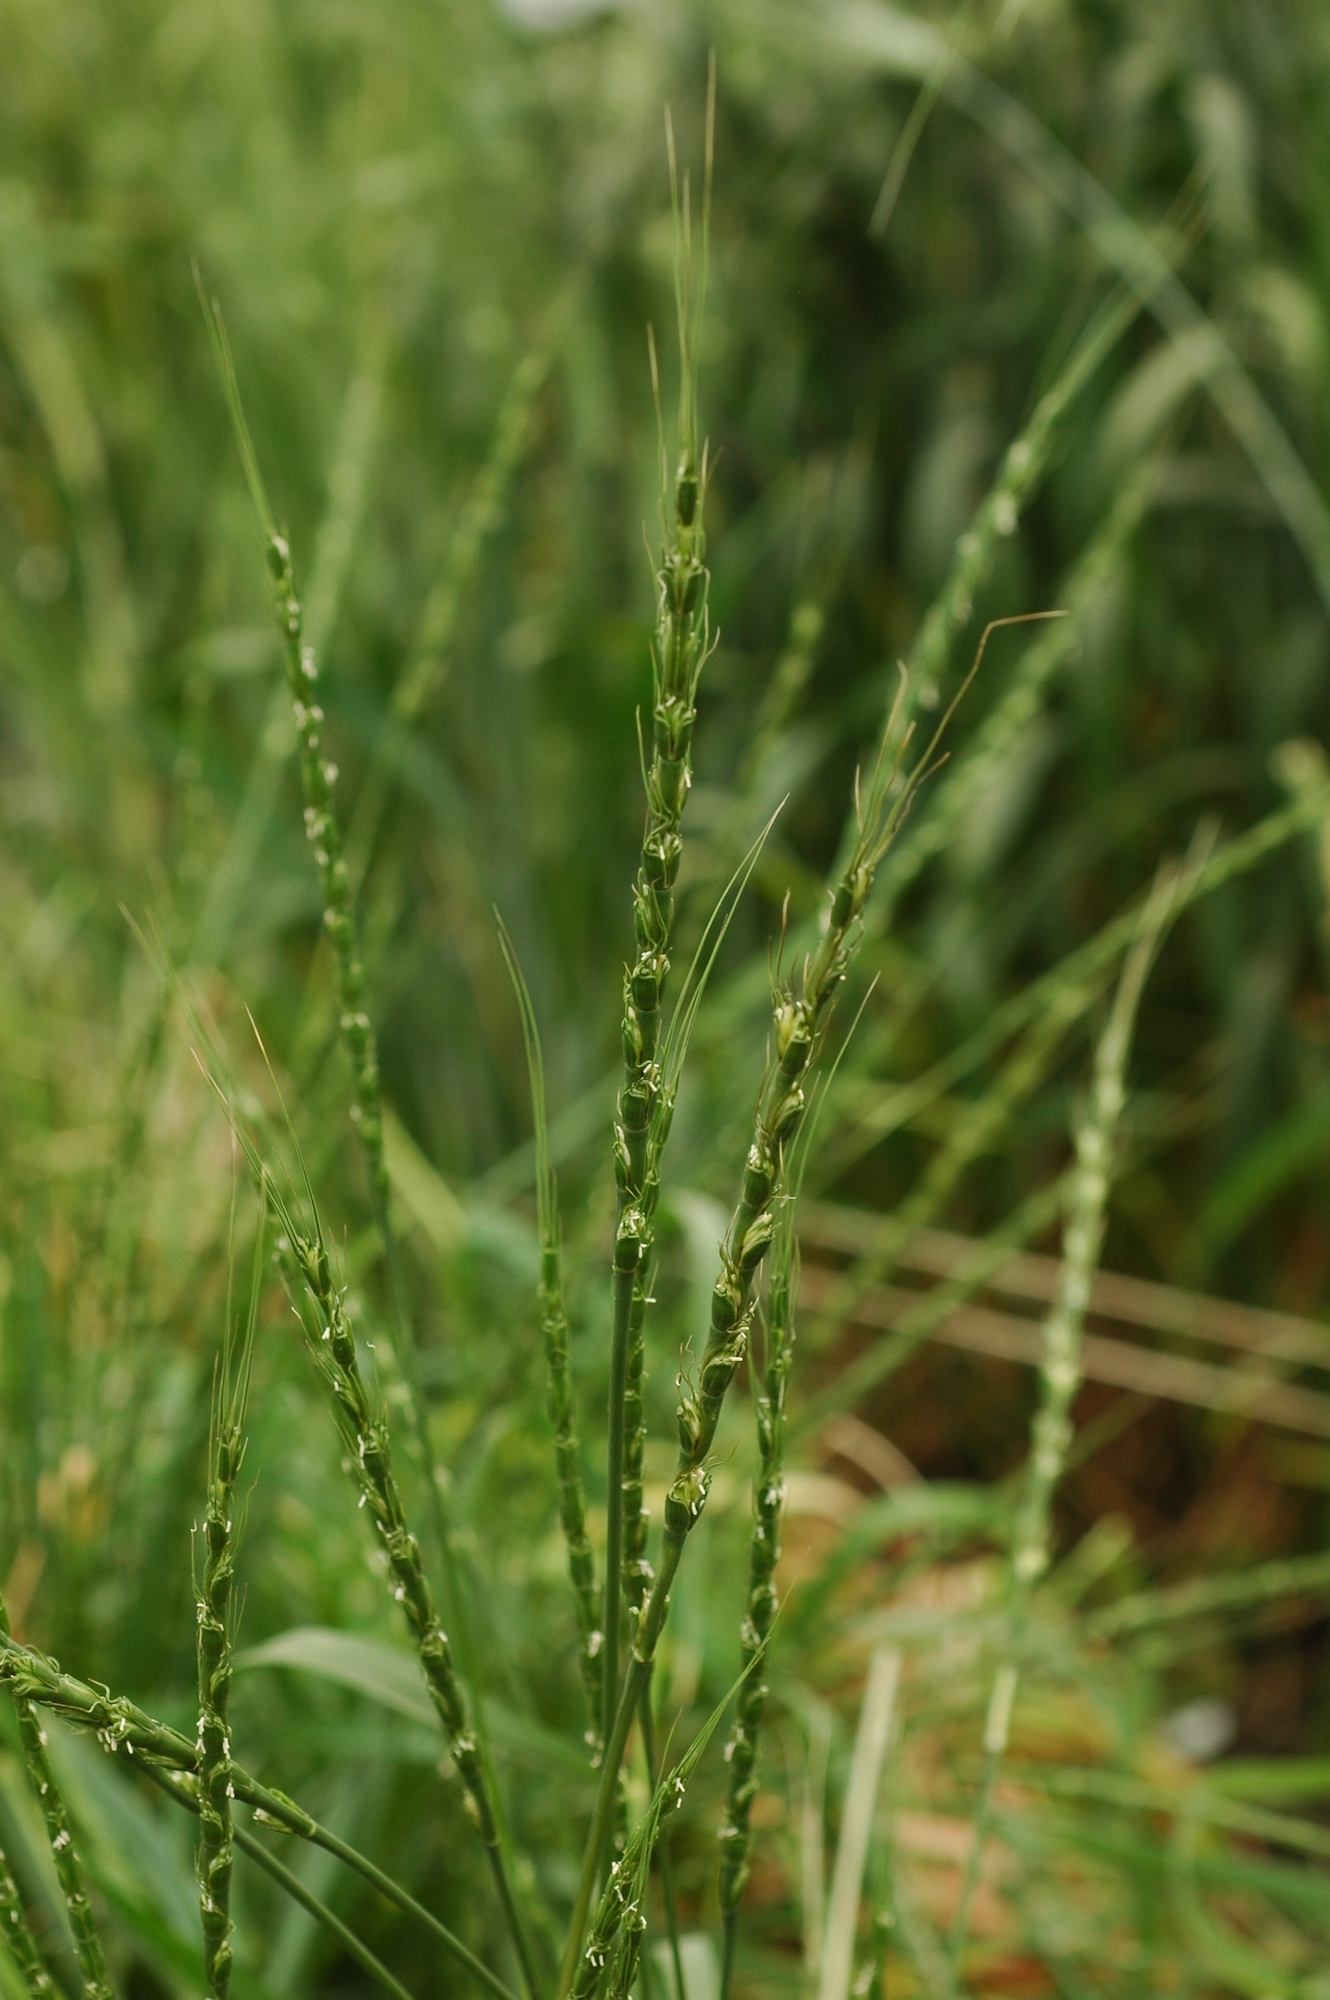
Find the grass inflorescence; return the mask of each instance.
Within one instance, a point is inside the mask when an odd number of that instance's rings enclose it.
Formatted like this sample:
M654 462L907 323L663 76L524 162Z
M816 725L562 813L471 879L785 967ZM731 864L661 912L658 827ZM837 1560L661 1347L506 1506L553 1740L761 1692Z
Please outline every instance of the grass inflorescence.
M75 1842L69 1812L50 1760L48 1738L38 1706L30 1693L16 1689L14 1702L23 1757L49 1839L51 1853L72 1936L85 2000L114 2000L106 1960L90 1897L86 1872ZM0 1601L0 1637L9 1638L9 1623L6 1608ZM19 1948L30 1964L25 1944L31 1939L25 1936Z
M68 1114L15 1168L24 1228L3 1261L2 1389L18 1499L0 1620L0 1685L14 1711L0 1774L0 1976L38 2000L151 1986L279 2000L330 1983L394 1996L483 1990L498 2000L1201 1990L1312 1999L1327 1949L1316 1760L1230 1759L1194 1747L1235 1713L1243 1639L1272 1608L1313 1630L1327 1560L1315 1548L1229 1575L1155 1576L1181 1545L1103 1520L1086 1524L1078 1479L1144 1412L1157 1419L1163 1354L1094 1333L1116 1186L1131 1182L1133 1228L1181 1237L1157 1164L1176 1142L1241 1123L1219 1107L1241 1029L1274 1005L1255 973L1222 1030L1177 1068L1165 1033L1132 1057L1164 934L1203 906L1204 958L1240 933L1224 897L1330 819L1328 768L1314 745L1284 743L1269 767L1292 794L1133 894L1194 800L1252 783L1218 759L1134 774L1104 824L1147 829L1150 864L1089 882L1079 859L1116 836L1086 829L1050 858L1020 845L1083 707L1145 522L1198 477L1179 464L1186 384L1261 419L1242 431L1275 504L1313 545L1319 501L1280 474L1262 405L1226 346L1167 347L1168 379L1130 377L1106 430L1134 438L1135 461L1108 490L1075 457L1107 375L1143 311L1175 297L1163 258L1126 252L1127 288L1078 299L1051 343L1062 359L1009 437L968 520L933 538L932 588L867 589L869 418L858 412L843 478L823 464L739 522L701 415L716 118L712 65L699 238L668 126L679 398L667 445L659 357L649 342L659 473L659 543L642 619L601 634L560 583L594 503L548 507L562 433L594 436L605 475L612 371L577 344L598 287L579 264L533 342L500 309L466 316L447 393L475 393L468 366L503 355L489 436L429 530L438 557L418 604L393 567L417 493L396 465L377 560L355 567L373 465L413 362L396 350L418 272L408 254L358 336L307 605L302 530L277 525L218 308L204 306L244 474L280 644L280 680L264 690L292 725L306 846L251 1078L222 1018L267 962L263 885L249 881L284 782L266 730L223 839L203 769L222 677L261 681L266 655L246 625L199 647L181 766L180 922L150 932L190 937L193 963L150 951L148 996L124 982L130 1052L61 1054L61 1075L112 1077L98 1122ZM1229 1350L1170 1357L1242 1465L1252 1430L1243 1394L1330 1432L1304 1320L1172 1292L1172 1330ZM78 586L97 613L100 700L129 655L110 505L87 426L49 416L77 380L40 283L5 291L34 408L47 412L60 478L89 507ZM645 799L594 814L621 931L628 880L634 941L624 967L560 789L602 727L616 786L632 772L631 692L616 708L619 651L646 680L636 743ZM1200 1270L1233 1218L1319 1156L1325 1089L1227 1170L1178 1257ZM1047 153L978 84L959 41L938 53L887 175L895 230L901 171L954 86L1010 148ZM253 1267L238 1307L215 1107L199 1097L169 1024L176 1009L254 1177ZM141 1550L126 1555L108 1466L78 1435L52 1458L49 1325L68 1326L62 1395L144 1510ZM62 964L87 912L65 887L15 926L16 981ZM433 156L356 179L352 207L378 217L440 170ZM942 439L923 491L979 477L978 427ZM1146 1387L1077 1427L1096 1355ZM1030 1407L937 1336L1034 1369ZM1060 532L1057 598L1033 595L1043 502ZM517 1146L525 1093L488 913L517 998L533 1139ZM844 682L844 650L862 618L877 655L905 661ZM840 51L881 51L870 9L823 31ZM16 569L21 595L55 590L51 549L37 542ZM59 1646L116 1686L56 1662L43 1565L68 1606ZM187 1498L193 1536L194 1658L182 1672L173 1621L188 1629ZM38 267L26 212L7 195L3 241ZM1315 1082L1321 1011L1305 993L1298 1060ZM753 408L779 405L794 370L752 371ZM1316 1446L1289 1448L1290 1483L1324 1483ZM801 1238L807 1179L837 1227ZM634 181L634 153L600 161L591 188ZM483 828L466 786L503 765ZM917 1476L954 1418L947 1477ZM460 965L483 1027L457 1033ZM832 1060L832 1025L861 1001L853 1040ZM431 1123L437 1098L470 1093L467 1117ZM1199 87L1187 117L1235 128ZM72 237L59 256L96 259L101 237ZM1128 1119L1132 1063L1152 1081ZM745 589L771 598L745 632Z
M609 1738L620 1698L620 1627L625 1604L636 1617L650 1580L642 1490L644 1335L663 1134L669 1119L659 1058L663 998L669 971L684 808L692 780L692 745L699 678L714 645L709 616L705 528L707 453L699 438L696 367L705 304L714 94L708 105L708 158L702 208L701 282L694 305L690 189L678 190L671 131L669 135L674 211L680 379L678 457L662 500L664 542L655 576L656 624L653 640L650 756L644 765L646 820L633 898L636 957L624 976L622 1031L624 1068L613 1127L616 1200L607 1446L607 1516L603 1735Z

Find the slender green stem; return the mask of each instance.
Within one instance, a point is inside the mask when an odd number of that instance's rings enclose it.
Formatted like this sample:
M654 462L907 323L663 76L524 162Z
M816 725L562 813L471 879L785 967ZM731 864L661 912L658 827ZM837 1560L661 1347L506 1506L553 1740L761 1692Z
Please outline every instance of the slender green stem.
M409 1992L347 1925L307 1888L297 1875L274 1856L247 1829L237 1826L232 1829L233 1842L245 1852L328 1932L394 2000L414 2000ZM145 1762L143 1768L171 1796L196 1815L201 1813L199 1793L182 1791L170 1775Z
M267 1851L257 1839L245 1829L237 1827L234 1832L235 1843L256 1861L282 1888L326 1929L379 1985L397 2000L412 2000L409 1990L403 1986L351 1929L306 1888L297 1875Z
M957 1981L968 1938L970 1917L991 1825L995 1788L1007 1747L1011 1714L1019 1679L1030 1595L1050 1560L1053 1496L1064 1467L1072 1435L1071 1410L1083 1378L1081 1353L1084 1322L1103 1238L1116 1139L1125 1102L1125 1072L1140 995L1161 938L1185 896L1189 876L1173 869L1162 871L1139 919L1138 936L1124 967L1107 1024L1096 1051L1090 1103L1075 1132L1075 1161L1063 1235L1063 1256L1056 1299L1042 1326L1039 1401L1024 1495L1014 1531L1006 1645L995 1675L984 1731L984 1763L971 1843L949 1949L952 1980Z
M651 1858L659 1841L666 1818L683 1800L688 1782L728 1704L728 1696L716 1708L668 1776L660 1780L606 1882L587 1936L586 1949L565 1958L564 1977L573 2000L588 2000L607 1983L607 2000L627 2000L639 1966L641 1941L646 1925L644 1905ZM650 1677L635 1653L626 1681L624 1709L636 1710ZM580 1930L587 1929L584 1914Z
M662 1893L675 1987L675 2000L687 2000L681 1950L677 1899L672 1852L668 1834L662 1826L658 1844ZM652 1705L651 1677L648 1673L640 1705L639 1714L649 1785L653 1795L659 1782L659 1770Z
M648 1517L644 1502L645 1400L645 1322L651 1286L639 1266L631 1299L625 1369L623 1474L621 1484L623 1507L621 1570L623 1597L631 1621L639 1614L652 1574L647 1552Z
M600 1595L586 1519L587 1511L576 1419L562 1259L562 1244L557 1181L549 1154L547 1108L543 1056L533 1004L510 937L499 918L500 943L519 1004L532 1099L538 1211L541 1252L538 1299L546 1362L547 1410L554 1436L559 1513L579 1624L579 1659L588 1711L587 1741L594 1762L598 1760L603 1730L603 1634Z
M618 1774L634 1718L650 1680L651 1658L643 1659L635 1648L632 1653L618 1710L605 1747L601 1777L579 1885L560 1971L559 1995L568 1995L576 1975L600 1861L608 1842L618 1799ZM672 1582L680 1550L666 1551L658 1575ZM611 1768L615 1776L606 1776ZM643 1635L639 1625L639 1642Z
M114 2000L100 1937L97 1932L83 1867L73 1840L67 1809L54 1777L47 1753L47 1738L32 1698L20 1688L11 1687L18 1719L22 1751L47 1830L58 1880L64 1899L87 2000ZM12 1647L7 1611L0 1599L0 1642Z
M600 1860L608 1840L618 1796L617 1770L621 1764L633 1720L650 1679L650 1661L644 1661L635 1650L630 1659L622 1698L606 1748L601 1781L587 1847L587 1853L561 1967L559 1991L562 1997L571 1993L578 1967ZM612 1765L616 1775L608 1780L604 1772Z
M606 1549L604 1703L602 1736L609 1734L619 1690L619 1633L622 1599L623 1526L622 1494L625 1451L625 1403L628 1368L629 1323L636 1276L637 1242L625 1237L621 1228L617 1238L613 1278L609 1390L607 1418L607 1526ZM621 1266L625 1242L634 1260L626 1269Z
M768 1353L762 1390L754 1397L760 1462L753 1486L753 1523L750 1537L747 1598L740 1634L744 1674L726 1752L729 1768L726 1815L720 1834L719 1898L725 1932L721 2000L727 2000L737 1926L737 1912L748 1873L751 1809L759 1787L754 1768L769 1690L757 1659L765 1650L778 1604L775 1574L779 1556L784 1497L783 1462L786 1389L794 1342L793 1295L797 1285L797 1256L791 1216L787 1208L773 1261L768 1301Z
M513 2000L510 1990L461 1940L397 1883L329 1830L312 1822L307 1838L358 1872L380 1892L439 1941L453 1957L499 2000Z
M579 1660L588 1712L587 1738L594 1758L598 1756L602 1740L604 1660L600 1594L586 1520L586 1504L576 1424L566 1311L564 1305L558 1238L542 1248L541 1303L547 1367L547 1407L554 1432L560 1518L567 1551L568 1568L578 1612Z
M53 1981L42 1960L28 1924L22 1895L13 1875L7 1855L0 1848L0 1936L15 1961L31 2000L54 2000L56 1990Z

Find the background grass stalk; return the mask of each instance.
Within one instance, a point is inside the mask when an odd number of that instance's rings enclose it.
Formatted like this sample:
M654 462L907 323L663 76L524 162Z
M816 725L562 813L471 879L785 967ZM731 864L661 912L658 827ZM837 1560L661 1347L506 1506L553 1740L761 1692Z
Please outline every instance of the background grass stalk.
M883 1226L874 1255L855 1264L837 1286L824 1313L830 1322L843 1322L868 1287L884 1280L894 1271L898 1257L916 1231L934 1219L972 1161L996 1142L1015 1112L1043 1080L1068 1031L1090 1003L1085 989L1071 984L1054 995L1042 1016L1033 1023L988 1090L960 1113L955 1126L933 1156L908 1195Z
M939 1101L1018 1030L1039 1019L1064 988L1081 983L1088 995L1098 974L1113 966L1136 939L1144 901L1136 897L1104 926L1055 965L991 1011L981 1026L916 1080L889 1089L859 1121L854 1136L858 1151L841 1142L835 1151L838 1169ZM1330 802L1330 782L1320 781L1301 790L1289 804L1268 814L1241 834L1224 843L1190 876L1180 893L1189 907L1262 864L1285 843L1319 826Z
M961 752L951 762L882 866L870 918L876 935L887 932L900 898L931 858L943 853L966 813L993 780L1039 712L1048 686L1074 656L1090 613L1119 572L1123 552L1142 521L1159 482L1161 465L1158 457L1147 459L1121 488L1100 527L1086 545L1059 596L1069 615L1036 635L997 702Z
M1015 533L1024 507L1046 472L1072 404L1140 311L1142 302L1134 294L1119 292L1110 297L1081 336L1057 378L1043 394L1022 431L1006 450L997 477L957 544L948 575L926 613L905 660L909 704L917 701L925 689L936 689L945 671L951 644L972 617L975 595L989 575L1000 543ZM853 848L856 828L847 820L844 846Z
M872 1651L851 1760L823 1942L817 2000L849 2000L857 1922L883 1764L891 1737L903 1661L899 1649L882 1646Z
M1096 1049L1090 1103L1075 1130L1075 1167L1069 1192L1058 1295L1042 1327L1039 1400L1024 1493L1014 1530L1005 1652L996 1670L984 1728L984 1761L974 1828L949 1949L952 1980L958 1979L991 1822L994 1792L1008 1741L1031 1593L1049 1564L1053 1497L1072 1439L1071 1409L1082 1380L1081 1347L1085 1318L1103 1241L1116 1142L1125 1102L1125 1074L1135 1020L1148 974L1165 932L1184 896L1195 866L1183 874L1173 867L1162 871L1140 917L1138 937L1124 965L1107 1023Z
M352 884L362 883L369 866L396 768L410 730L447 678L458 618L486 541L501 521L511 482L530 441L536 401L549 373L555 340L577 286L574 282L555 305L544 337L518 362L498 413L489 450L474 488L463 507L448 546L439 577L426 602L410 658L394 688L387 718L378 732L359 791L345 846Z

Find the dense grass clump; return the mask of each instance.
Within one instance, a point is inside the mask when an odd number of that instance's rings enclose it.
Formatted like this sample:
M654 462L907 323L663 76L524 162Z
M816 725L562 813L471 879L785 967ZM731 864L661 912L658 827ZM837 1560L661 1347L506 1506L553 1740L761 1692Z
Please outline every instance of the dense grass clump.
M1330 1126L1327 691L1325 24L1318 9L967 8L504 5L217 9L208 0L45 11L11 0L0 179L0 1095L5 1121L0 1289L0 1988L29 1996L484 1992L509 2000L1167 1993L1324 1999L1327 1922L1325 1138Z

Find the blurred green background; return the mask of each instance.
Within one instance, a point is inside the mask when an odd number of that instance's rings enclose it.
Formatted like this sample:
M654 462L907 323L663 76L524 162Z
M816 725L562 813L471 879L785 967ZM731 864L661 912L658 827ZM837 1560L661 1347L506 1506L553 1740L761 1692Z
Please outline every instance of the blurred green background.
M1162 255L1170 268L1074 402L1051 467L953 647L944 695L969 663L984 617L1052 607L1115 506L1128 508L1068 655L1009 755L873 945L860 1064L829 1126L815 1192L888 1212L968 1104L968 1080L925 1121L864 1148L847 1137L874 1090L925 1070L1108 919L1208 814L1230 835L1282 803L1272 752L1329 729L1330 15L1316 0L1011 0L912 12L778 0L586 8L573 0L0 0L0 1237L4 1285L0 1564L16 1624L39 1644L193 1727L189 1523L198 1504L232 1176L225 1130L135 927L157 938L262 1094L245 1007L260 1026L370 1322L379 1299L260 551L205 336L190 263L223 306L257 450L305 590L361 897L422 1363L491 1632L480 1673L505 1714L513 1815L555 1901L568 1893L568 1803L585 1804L577 1714L535 1331L525 1069L491 909L513 932L544 1033L579 1299L576 1353L592 1437L602 1393L608 1113L641 805L634 714L648 696L658 458L645 328L655 326L668 410L674 375L665 103L696 178L709 49L720 74L711 281L702 381L717 652L703 679L682 922L689 936L756 826L789 797L726 949L676 1136L650 1394L658 1442L762 1061L766 953L786 892L809 915L902 657L1006 448L1102 303ZM1325 894L1315 841L1301 840L1186 915L1150 988L1135 1067L1141 1145L1113 1200L1108 1265L1316 1318L1330 1277L1330 1021ZM1137 1580L1323 1547L1330 1447L1235 1420L1156 1403L1071 1479L1066 1544L1106 1517L1128 1524ZM246 1754L397 1863L478 1937L462 1819L421 1726L324 1679L256 1670L235 1697ZM311 1624L393 1632L283 1300L273 1295L257 1375L243 1642ZM1151 1671L1150 1714L1195 1694L1222 1696L1252 1756L1330 1748L1330 1664L1318 1605ZM1028 1374L928 1353L858 1410L932 1479L996 1481L1021 1463L1033 1394ZM1087 1048L1082 1026L1061 1043L937 1219L979 1235L1061 1168ZM187 1990L188 1838L87 1770L89 1821L151 1827L170 1894L102 1870L142 1990ZM745 1448L734 1442L736 1492L676 1604L675 1703L716 1698L734 1670ZM248 1884L249 1977L277 1995L359 1977ZM955 728L963 747L1033 640L999 633ZM840 1643L793 1620L791 1667L834 1706ZM438 1977L381 1908L358 1919L407 1980ZM711 1834L701 1814L680 1863L689 1909L706 1907Z

